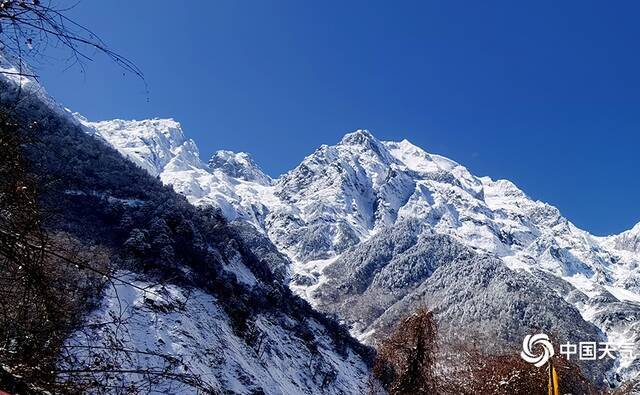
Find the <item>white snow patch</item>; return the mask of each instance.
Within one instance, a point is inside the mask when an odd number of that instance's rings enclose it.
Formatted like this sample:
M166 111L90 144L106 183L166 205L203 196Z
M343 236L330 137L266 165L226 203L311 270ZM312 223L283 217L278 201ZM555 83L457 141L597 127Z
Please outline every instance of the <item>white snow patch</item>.
M236 335L229 324L230 320L213 296L196 289L187 289L167 284L152 284L127 273L117 273L124 282L116 282L115 287L108 288L101 307L89 316L84 327L70 337L66 344L75 352L75 367L91 367L96 359L124 370L144 370L157 371L166 366L169 357L173 362L169 372L195 380L191 384L162 376L157 377L151 393L175 393L192 394L225 390L240 394L253 393L259 389L269 394L306 394L327 393L346 394L366 392L369 375L367 366L349 350L346 357L336 354L323 327L313 324L319 354L309 352L303 341L281 327L279 321L272 322L269 316L259 316L254 329L262 339L252 347ZM143 375L133 372L103 378L113 385L131 384L145 379ZM93 346L95 353L89 354L86 346ZM126 353L114 351L114 347L121 350L132 350Z

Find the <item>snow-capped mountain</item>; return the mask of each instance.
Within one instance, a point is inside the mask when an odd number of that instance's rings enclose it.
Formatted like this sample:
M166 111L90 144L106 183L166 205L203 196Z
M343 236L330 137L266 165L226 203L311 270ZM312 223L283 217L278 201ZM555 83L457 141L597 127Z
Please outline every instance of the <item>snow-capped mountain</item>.
M139 121L116 120L100 122L90 122L76 114L77 118L83 125L109 143L122 154L154 176L158 176L163 183L172 185L175 190L188 198L191 203L198 205L212 205L221 209L226 217L230 219L241 218L257 224L260 218L264 217L264 208L261 197L271 184L271 178L262 172L253 161L248 154L220 151L213 156L208 164L201 160L195 143L184 136L180 124L172 119L158 119Z
M172 119L159 119L136 121L115 120L95 123L91 123L79 115L75 114L84 125L97 130L99 135L114 146L117 150L153 176L158 176L165 172L170 172L185 168L192 168L200 169L204 167L200 161L198 150L193 140L187 140L183 135L180 124Z
M455 304L443 305L439 301L448 299L433 282L443 275L439 286L457 287L450 277L457 273L477 296L489 290L487 283L474 288L471 283L487 276L487 272L459 272L465 264L503 274L490 277L501 294L491 308L510 312L497 322L522 320L522 310L511 303L525 293L512 293L513 284L521 284L515 290L531 290L520 304L556 306L543 317L530 313L549 329L581 329L577 332L616 341L638 342L640 316L639 225L629 231L610 237L596 237L576 227L554 207L530 198L510 181L474 176L463 166L447 158L429 153L405 140L400 142L380 141L366 130L347 134L337 145L324 145L305 158L299 166L276 179L267 177L246 154L216 153L207 166L200 161L180 161L180 166L165 167L159 173L162 180L197 204L211 204L220 208L228 218L245 220L262 232L284 253L291 258L290 287L320 309L338 314L365 341L374 342L377 333L383 333L401 313L408 313L412 306L426 303L443 310L442 316L457 322L466 313ZM142 160L140 153L122 150L121 140L109 138L104 129L109 123L89 124L100 131L104 138L136 162ZM639 360L624 360L613 368L628 378L639 371ZM426 262L422 257L435 242L450 252L439 260ZM366 295L375 296L378 305L364 311L351 309L355 301L366 304ZM512 330L513 343L519 333L528 328ZM174 144L182 144L184 137L180 133ZM398 242L389 243L389 235L396 235ZM538 300L536 294L548 296L547 300ZM139 132L131 129L132 139ZM172 150L174 159L181 154ZM476 321L467 325L483 326Z
M47 125L38 131L37 142L24 145L24 152L34 178L56 181L37 202L46 208L55 207L56 215L46 216L37 224L66 242L55 246L56 257L73 249L69 259L77 259L78 251L86 247L89 258L80 264L59 263L79 271L90 267L103 251L109 264L103 267L98 282L76 281L65 273L56 280L54 296L70 294L64 308L79 313L68 326L55 327L61 338L57 354L47 356L60 372L54 379L79 385L80 393L125 393L350 394L367 392L371 378L371 350L361 345L334 321L317 312L283 285L289 260L275 249L265 236L243 222L229 224L213 210L200 210L187 203L186 199L160 183L158 177L202 205L219 204L227 209L224 214L242 216L252 208L241 196L243 185L269 187L270 178L251 169L252 163L247 156L223 152L212 161L213 170L201 161L195 144L184 137L179 124L171 120L89 122L57 105L35 81L26 77L2 74L2 70L15 70L0 57L0 94L3 104L12 103L10 115L23 125ZM0 374L19 380L28 380L3 361ZM24 317L30 326L40 327L36 318ZM47 296L50 290L40 278L38 285ZM119 152L106 145L107 140ZM41 387L32 392L45 392Z
M248 154L219 151L207 162L201 160L195 142L186 138L179 124L172 119L90 122L61 108L33 81L19 77L4 81L29 91L52 112L37 108L48 117L57 116L106 142L152 176L158 178L197 206L217 206L255 254L264 257L276 280L287 282L290 288L321 311L338 315L362 341L373 344L415 308L425 306L435 311L442 331L453 337L482 339L484 345L500 351L520 344L523 335L536 330L548 331L562 341L640 342L640 284L638 243L640 226L612 237L595 237L571 224L555 207L532 199L510 182L475 176L452 160L425 151L407 141L380 141L365 129L347 134L338 144L321 146L292 170L274 180L263 172ZM124 338L115 338L120 346L160 353L169 348L184 360L180 368L194 372L213 387L233 386L241 394L261 387L286 393L293 386L311 394L322 386L329 375L331 390L345 393L364 389L369 372L362 357L355 352L340 350L340 337L328 332L328 325L303 316L254 314L255 328L266 336L270 353L258 354L228 330L233 320L223 309L231 301L219 299L205 291L168 284L154 293L166 295L159 301L137 291L153 286L145 276L130 278L137 288L120 285L130 319ZM232 242L227 248L215 249L226 273L231 273L239 290L247 286L263 296L271 285ZM581 366L598 384L632 378L640 371L640 359L624 358L614 361L601 361ZM284 376L288 365L299 371L305 369L305 361L315 356L292 352L301 346L297 332L302 329L311 333L322 351L316 364L322 375ZM106 198L108 203L124 202L133 209L146 203L137 197L112 197L107 190L68 190L68 199ZM88 318L89 327L114 313L115 299L107 292L97 309ZM220 341L230 353L227 361L211 360L198 348L199 344ZM109 338L108 333L92 331L76 335L97 344ZM189 338L175 329L183 324L194 328ZM23 103L32 112L34 103ZM190 319L203 315L213 319Z

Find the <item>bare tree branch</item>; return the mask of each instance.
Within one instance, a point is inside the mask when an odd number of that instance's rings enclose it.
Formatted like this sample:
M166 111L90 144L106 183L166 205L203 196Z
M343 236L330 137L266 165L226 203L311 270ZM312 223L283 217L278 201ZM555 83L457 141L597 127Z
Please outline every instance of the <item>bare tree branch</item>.
M126 71L132 73L144 81L143 73L132 61L112 50L91 30L65 15L78 4L67 7L54 7L51 0L45 4L38 0L0 0L0 50L13 57L17 60L18 72L10 72L0 71L5 74L18 74L35 78L35 74L24 74L25 64L42 56L50 46L62 47L67 50L69 67L76 65L84 72L84 62L94 60L88 51L94 51L105 55Z

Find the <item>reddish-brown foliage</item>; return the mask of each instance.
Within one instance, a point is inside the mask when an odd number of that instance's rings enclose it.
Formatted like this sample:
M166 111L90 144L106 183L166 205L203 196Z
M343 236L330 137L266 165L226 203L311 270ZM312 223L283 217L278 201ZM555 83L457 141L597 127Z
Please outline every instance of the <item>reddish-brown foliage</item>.
M510 355L486 355L465 344L439 346L436 322L432 312L422 309L417 311L400 323L391 335L380 344L374 367L374 375L377 380L372 380L372 393L378 392L376 385L382 385L391 395L410 394L524 394L528 395L547 394L548 388L548 369L538 368L522 360L516 350ZM559 377L561 393L584 394L604 394L608 391L596 387L582 374L578 366L561 357L555 356L553 362Z
M436 324L432 312L423 309L417 311L402 321L395 331L378 349L378 355L374 364L374 373L385 387L390 394L433 394L436 388L437 381L434 372L436 349L436 343L435 339L437 331Z

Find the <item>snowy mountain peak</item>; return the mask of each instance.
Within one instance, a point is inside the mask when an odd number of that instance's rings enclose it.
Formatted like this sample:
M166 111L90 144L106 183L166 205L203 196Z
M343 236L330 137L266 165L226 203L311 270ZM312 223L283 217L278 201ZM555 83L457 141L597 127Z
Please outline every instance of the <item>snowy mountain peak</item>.
M361 129L354 132L346 134L341 140L338 146L343 147L347 147L351 149L355 148L358 152L371 151L381 157L386 159L386 150L381 142L372 135L368 130Z
M421 173L425 173L441 171L450 171L459 165L459 164L447 158L428 153L421 148L405 139L399 142L390 141L384 142L391 155L400 161L409 169Z
M213 170L218 169L231 177L247 181L256 182L262 185L271 185L272 179L262 171L249 154L242 152L237 153L225 150L220 150L215 153L209 161L209 167Z
M130 120L116 119L105 121L87 122L103 130L108 129L111 133L121 132L125 132L136 135L138 137L153 137L157 135L163 136L171 146L175 147L180 145L186 140L182 131L180 123L171 118L162 119L160 118L155 118L144 120Z
M179 123L172 119L154 119L139 121L116 120L99 122L91 122L78 114L74 114L76 120L86 127L87 132L106 141L123 155L154 176L158 176L163 183L172 186L175 191L186 196L191 203L199 205L211 205L219 208L229 220L240 218L248 221L260 228L260 222L266 211L263 201L269 199L269 188L272 183L271 178L262 171L248 154L228 151L218 151L211 159L208 165L201 160L198 149L193 140L186 138Z
M76 115L76 119L110 143L125 156L154 176L160 175L165 169L174 171L185 170L193 167L202 169L204 165L200 160L197 147L193 141L185 138L180 123L170 118L166 119L156 118L142 121L117 119L107 121L91 122L82 117Z
M377 140L368 130L364 129L359 129L353 132L347 133L342 139L340 144L345 145L367 145L373 142L377 142Z

